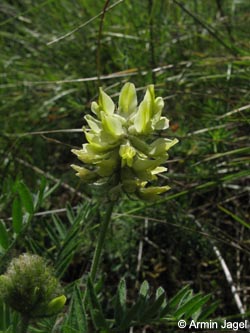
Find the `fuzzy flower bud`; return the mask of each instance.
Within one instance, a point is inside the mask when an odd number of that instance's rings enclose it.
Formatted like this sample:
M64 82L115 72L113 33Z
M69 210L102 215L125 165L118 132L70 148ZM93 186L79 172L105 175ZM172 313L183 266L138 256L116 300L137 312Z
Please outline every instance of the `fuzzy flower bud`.
M62 294L61 287L57 279L53 276L52 271L45 263L43 259L37 255L23 254L12 260L5 274L0 276L0 298L2 298L4 302L17 311L23 316L30 318L34 318L50 316L58 313L64 305L66 301L66 297Z
M142 101L138 106L135 86L131 83L126 83L121 90L117 108L109 96L100 88L98 103L94 101L90 107L95 116L87 115L84 117L88 125L83 129L88 143L82 145L82 149L78 150L73 149L72 151L85 166L72 165L72 167L83 181L89 183L103 183L113 177L116 177L116 183L112 185L122 190L126 193L134 194L140 198L147 200L156 199L158 195L167 191L170 186L152 186L151 182L157 180L157 175L168 170L161 166L168 158L167 151L179 141L176 139L172 140L163 138L154 139L154 135L159 131L166 130L169 126L169 122L167 118L162 116L162 112L164 105L163 97L155 97L154 86L150 84Z

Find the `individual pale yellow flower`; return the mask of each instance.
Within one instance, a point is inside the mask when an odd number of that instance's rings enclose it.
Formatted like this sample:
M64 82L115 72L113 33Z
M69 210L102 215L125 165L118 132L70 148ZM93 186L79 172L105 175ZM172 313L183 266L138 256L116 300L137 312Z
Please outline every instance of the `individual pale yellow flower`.
M179 141L176 139L172 140L164 138L154 139L153 135L169 127L169 122L167 118L162 116L162 112L164 105L163 97L155 97L154 86L149 84L142 102L138 105L135 86L131 83L126 83L121 90L117 109L111 98L100 88L98 103L94 101L90 107L95 116L87 115L84 117L89 127L83 128L88 143L84 144L80 150L71 150L84 163L85 167L81 167L73 164L72 168L76 170L78 176L86 182L90 183L103 182L103 180L112 178L116 179L112 186L121 188L126 193L134 194L143 199L152 199L157 198L158 194L166 192L170 186L164 186L160 187L150 186L151 181L157 180L157 175L168 170L161 166L168 158L167 151Z

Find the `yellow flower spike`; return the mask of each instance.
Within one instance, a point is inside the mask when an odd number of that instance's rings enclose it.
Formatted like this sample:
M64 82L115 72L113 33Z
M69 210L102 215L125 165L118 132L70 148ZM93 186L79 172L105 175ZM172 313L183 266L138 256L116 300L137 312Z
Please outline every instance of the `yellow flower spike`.
M81 177L85 182L100 184L105 185L109 190L109 198L116 198L119 191L123 191L145 199L154 199L160 194L166 192L169 188L168 186L158 187L151 184L157 180L158 175L168 170L163 165L168 158L168 150L179 141L177 139L171 140L163 138L153 139L157 131L161 131L169 128L169 120L165 117L161 115L164 107L164 102L162 97L155 97L154 85L149 85L142 101L138 106L136 91L134 84L128 82L122 87L118 101L118 107L116 107L112 99L100 87L98 102L92 102L91 109L95 116L87 115L84 117L88 126L83 128L87 142L80 150L71 150L87 167L83 167L72 165L73 169L77 171L77 175Z

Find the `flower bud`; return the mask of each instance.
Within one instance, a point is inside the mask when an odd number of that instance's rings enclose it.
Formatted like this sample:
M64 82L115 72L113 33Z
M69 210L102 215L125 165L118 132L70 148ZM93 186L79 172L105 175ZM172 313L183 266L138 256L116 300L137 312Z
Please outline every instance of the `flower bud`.
M66 300L65 296L62 294L61 287L58 280L53 275L51 268L47 266L42 258L36 255L27 254L23 254L12 260L5 274L0 276L0 298L7 304L23 316L30 318L42 317L55 314L59 312L63 306Z
M61 295L51 300L48 305L46 309L46 314L48 315L52 315L56 314L61 311L66 302L66 298L65 295Z

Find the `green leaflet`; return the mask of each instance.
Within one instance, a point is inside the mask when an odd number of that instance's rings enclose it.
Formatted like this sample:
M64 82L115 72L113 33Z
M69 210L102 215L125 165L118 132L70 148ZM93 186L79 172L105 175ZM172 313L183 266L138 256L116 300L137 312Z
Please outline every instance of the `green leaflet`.
M5 225L3 221L1 219L0 221L0 245L3 249L7 249L9 245L9 239L7 230Z
M149 291L149 284L145 279L142 284L139 291L139 295L145 297L148 295Z
M19 195L21 199L22 204L25 209L29 214L33 214L34 210L33 200L31 192L29 190L24 183L20 182L19 182L17 186L17 188Z
M98 329L108 329L108 324L106 320L100 303L96 294L95 289L90 278L89 277L87 284L88 296L90 303L90 309L93 322L97 330Z
M22 228L23 218L22 207L21 202L19 198L20 197L16 197L12 205L12 225L15 233L18 234L19 234Z
M118 323L122 322L124 315L124 314L126 311L127 292L126 283L125 279L121 279L120 284L119 282L118 289L116 295L115 307L114 316L116 322Z
M87 318L83 301L83 297L79 288L77 285L75 285L68 313L66 319L63 324L62 328L62 332L65 333L87 333L88 331L87 322Z

